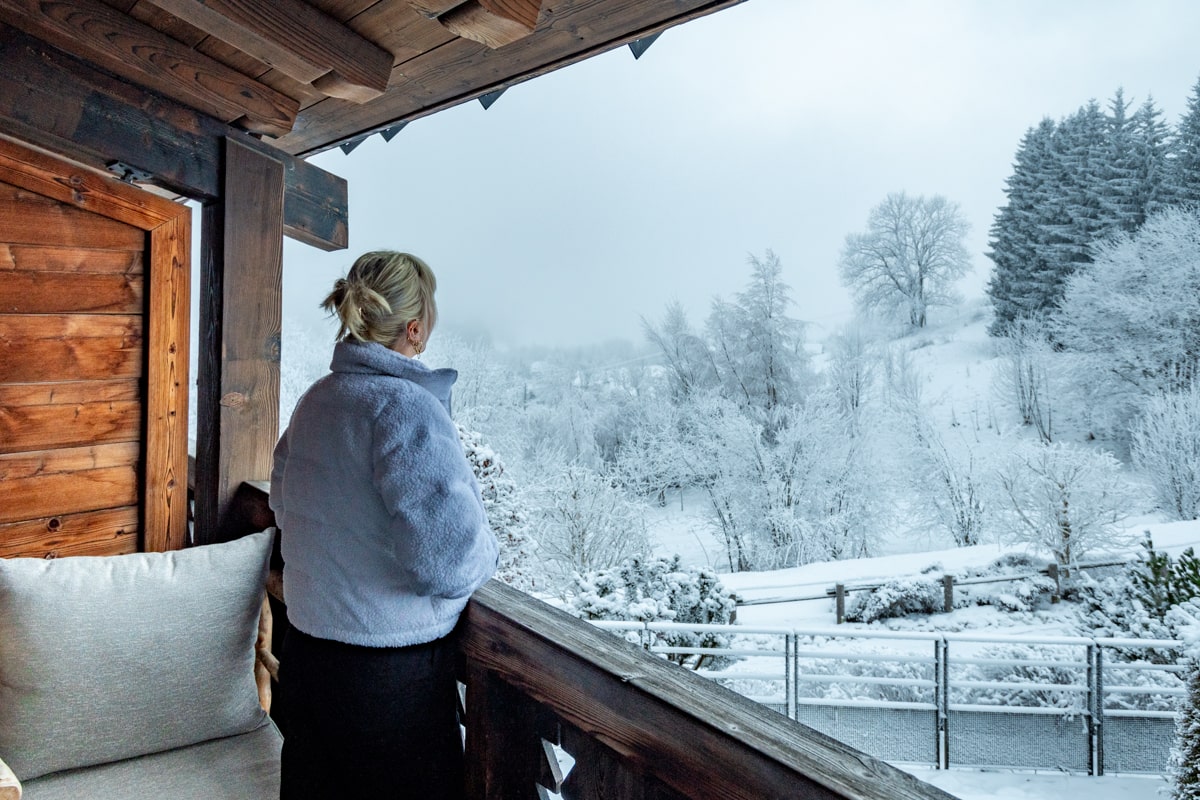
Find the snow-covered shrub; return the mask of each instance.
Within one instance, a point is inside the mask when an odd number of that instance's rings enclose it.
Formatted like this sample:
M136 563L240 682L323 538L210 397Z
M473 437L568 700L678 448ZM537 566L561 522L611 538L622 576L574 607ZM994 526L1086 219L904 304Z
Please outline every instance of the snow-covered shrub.
M684 567L679 554L672 557L629 558L616 569L603 569L576 576L568 606L581 618L591 620L628 620L646 622L663 621L709 625L732 624L737 606L737 596L726 590L715 572L707 567ZM671 647L728 647L730 638L727 634L689 631L655 631L656 644ZM668 654L670 661L695 667L713 666L712 660L688 654Z
M1118 686L1135 689L1135 693L1105 691L1106 709L1176 712L1180 706L1180 698L1172 694L1184 686L1184 677L1175 673L1147 670L1140 666L1147 661L1145 649L1125 648L1104 648L1104 679L1106 687ZM1136 666L1122 666L1126 659ZM1179 654L1177 650L1174 657L1178 660ZM1168 664L1177 663L1168 660Z
M940 577L894 578L875 589L855 594L847 605L845 617L850 622L869 623L884 619L902 617L912 614L929 614L944 611L944 591Z
M1187 631L1200 629L1195 627L1200 621L1200 598L1192 598L1170 608L1161 615L1147 607L1127 572L1120 576L1096 580L1086 578L1076 587L1076 598L1080 608L1076 625L1080 635L1098 638L1120 638L1174 640L1187 639ZM1142 648L1116 649L1121 656L1132 660L1143 659L1159 664L1172 664L1177 662L1180 654L1175 648Z
M1188 695L1177 719L1176 740L1171 756L1170 780L1172 800L1200 800L1200 662L1194 661L1189 662L1188 681Z
M957 577L963 579L1025 575L1029 577L993 583L974 584L955 588L954 603L955 608L975 606L991 606L1013 613L1027 613L1033 611L1057 590L1056 583L1046 575L1037 574L1045 567L1045 562L1023 553L1009 553L1001 556L983 568L972 569Z
M1134 425L1131 432L1131 444L1134 463L1150 477L1160 508L1174 519L1191 520L1200 518L1200 382L1194 380L1187 388L1178 392L1159 394L1148 399L1141 417Z
M950 702L996 706L1054 708L1073 713L1083 712L1086 706L1086 694L1077 689L1087 686L1083 663L1068 664L1062 648L1042 645L1005 644L987 647L972 655L980 660L1011 661L1022 663L969 664L959 669L954 677L957 685ZM965 680L995 684L1012 684L1001 687L964 685ZM1043 688L1048 686L1060 686L1064 688ZM1059 665L1046 662L1064 662ZM1075 661L1081 660L1076 652Z
M836 700L880 700L892 702L911 702L930 703L934 701L934 689L930 686L854 681L858 677L875 679L882 678L929 681L933 679L933 666L926 661L908 660L885 647L868 647L863 649L863 655L883 655L894 657L896 661L881 661L873 659L857 659L852 657L833 659L807 657L801 652L797 665L798 675L824 676L837 675L845 678L836 682L798 680L798 696Z
M1061 442L1046 444L1027 442L1014 449L1009 461L1000 472L1000 480L1007 498L1012 538L1048 552L1054 557L1064 579L1070 578L1074 568L1088 554L1122 544L1123 538L1117 527L1132 501L1120 472L1120 464L1110 453L1093 451Z
M533 555L537 546L528 532L529 511L517 492L516 485L506 474L505 466L493 450L484 443L482 434L457 425L458 433L468 461L479 483L490 527L500 543L500 556L496 577L507 584L526 591L545 588L533 564Z

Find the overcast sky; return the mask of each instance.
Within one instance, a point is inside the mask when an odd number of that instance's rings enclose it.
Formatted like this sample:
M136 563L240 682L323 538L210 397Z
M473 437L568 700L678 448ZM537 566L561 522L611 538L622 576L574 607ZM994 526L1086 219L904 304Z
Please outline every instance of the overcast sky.
M1200 3L1193 0L831 0L751 0L736 7L667 31L638 62L625 47L512 88L486 113L476 101L414 122L388 144L376 135L348 156L337 150L314 157L314 163L348 179L350 188L350 250L329 254L289 241L285 248L285 324L324 325L315 306L359 252L377 248L406 249L428 260L439 279L438 299L444 330L488 333L497 344L574 346L614 339L642 340L640 317L659 319L667 303L678 298L700 326L714 296L729 297L746 284L746 255L772 249L781 257L800 318L833 327L851 316L851 301L838 281L836 263L846 233L863 229L869 210L891 191L943 195L960 204L973 229L967 241L976 269L962 284L967 294L981 294L990 264L982 252L1020 136L1043 116L1062 118L1093 97L1105 104L1119 85L1136 105L1151 93L1174 125L1200 73Z

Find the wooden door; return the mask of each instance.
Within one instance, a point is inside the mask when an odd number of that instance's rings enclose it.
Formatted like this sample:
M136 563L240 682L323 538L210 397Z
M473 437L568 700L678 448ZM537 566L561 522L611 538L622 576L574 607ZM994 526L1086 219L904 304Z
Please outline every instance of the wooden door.
M189 209L114 180L0 139L0 556L100 555L181 547L186 539L186 424Z

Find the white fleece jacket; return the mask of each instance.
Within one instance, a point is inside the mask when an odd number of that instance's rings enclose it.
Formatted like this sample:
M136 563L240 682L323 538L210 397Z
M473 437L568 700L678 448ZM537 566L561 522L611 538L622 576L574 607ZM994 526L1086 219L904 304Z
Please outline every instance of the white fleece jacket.
M497 566L498 544L489 527L477 484L450 417L450 392L458 373L450 369L435 370L377 344L342 342L335 347L330 374L317 381L299 401L290 424L275 449L270 498L281 531L285 593L290 623L312 636L365 646L404 646L431 641L451 632L471 593L489 579Z

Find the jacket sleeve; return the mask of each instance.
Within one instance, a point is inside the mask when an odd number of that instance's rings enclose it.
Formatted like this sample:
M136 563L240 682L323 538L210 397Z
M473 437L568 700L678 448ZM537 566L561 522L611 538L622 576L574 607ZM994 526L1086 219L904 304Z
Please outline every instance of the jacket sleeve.
M274 512L278 524L282 525L282 519L284 512L284 501L283 480L288 454L288 436L289 430L285 429L274 450L270 484L269 505Z
M466 597L490 578L497 566L498 544L488 524L477 481L465 457L457 432L444 408L430 395L392 404L377 419L374 453L374 481L391 516L393 548L415 591L426 596L450 598Z

